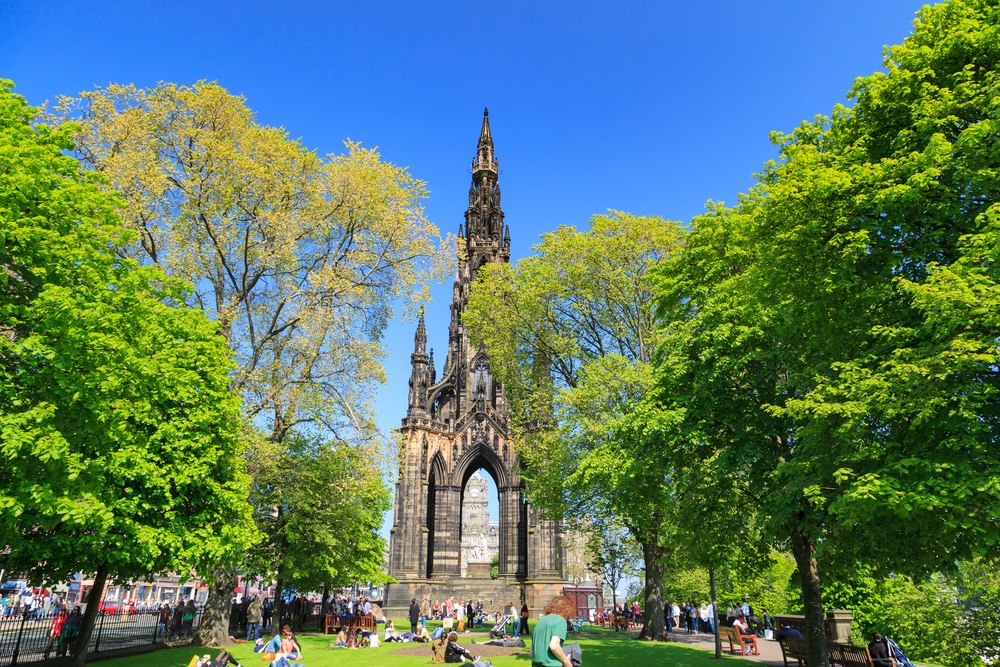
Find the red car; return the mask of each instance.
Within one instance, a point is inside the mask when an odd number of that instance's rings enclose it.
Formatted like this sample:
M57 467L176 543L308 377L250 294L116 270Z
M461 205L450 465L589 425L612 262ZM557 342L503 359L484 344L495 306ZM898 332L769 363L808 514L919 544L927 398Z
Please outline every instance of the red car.
M111 615L119 613L124 613L135 614L137 610L133 604L129 603L123 603L117 600L105 600L100 603L99 608L99 612L106 615Z

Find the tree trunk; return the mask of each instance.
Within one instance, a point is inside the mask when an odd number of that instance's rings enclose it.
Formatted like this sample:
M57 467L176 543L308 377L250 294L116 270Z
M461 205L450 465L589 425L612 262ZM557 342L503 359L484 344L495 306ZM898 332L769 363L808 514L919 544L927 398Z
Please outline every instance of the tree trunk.
M272 622L275 628L280 632L282 620L284 612L283 585L283 568L279 568L276 580L276 591Z
M711 604L712 608L711 627L714 633L715 659L721 659L722 655L722 645L718 619L717 592L715 576L715 567L709 568L710 588Z
M101 566L96 571L93 585L88 595L86 609L82 619L80 629L71 650L71 658L70 663L71 667L83 667L86 661L87 651L99 609L100 603L109 574L107 566Z
M791 545L801 583L808 649L807 667L829 667L829 660L825 627L825 615L822 602L821 588L817 562L815 558L815 544L797 527L791 531Z
M659 537L655 531L650 531L651 535L648 540L640 540L643 554L645 573L645 602L643 612L643 628L638 638L656 641L668 641L663 608L663 594L666 550L660 546Z
M192 642L193 645L208 646L227 646L232 644L229 633L232 593L236 579L232 572L223 567L216 567L213 571L214 584L211 585L197 632Z

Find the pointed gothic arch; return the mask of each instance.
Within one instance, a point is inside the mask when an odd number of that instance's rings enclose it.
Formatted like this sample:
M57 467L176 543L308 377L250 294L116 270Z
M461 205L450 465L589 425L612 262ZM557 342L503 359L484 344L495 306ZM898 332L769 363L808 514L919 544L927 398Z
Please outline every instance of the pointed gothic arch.
M425 522L423 528L426 539L423 550L425 554L425 561L422 565L426 576L433 576L436 543L435 532L438 512L437 505L437 488L448 481L448 473L441 451L436 451L431 458L428 468Z
M502 459L483 441L472 443L466 450L455 464L453 473L452 484L463 488L472 474L480 468L485 469L493 478L499 488L508 484L508 476L506 466Z

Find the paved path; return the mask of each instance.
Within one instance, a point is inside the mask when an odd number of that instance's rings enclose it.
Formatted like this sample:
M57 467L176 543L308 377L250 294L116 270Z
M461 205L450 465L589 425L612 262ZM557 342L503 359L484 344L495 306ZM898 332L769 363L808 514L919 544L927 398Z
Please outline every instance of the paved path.
M777 641L768 640L758 636L757 641L760 656L746 655L746 660L760 663L777 667L784 667L780 645ZM669 639L714 652L714 635L702 633L688 633L680 631L670 631ZM723 638L722 649L724 654L729 654L729 643Z

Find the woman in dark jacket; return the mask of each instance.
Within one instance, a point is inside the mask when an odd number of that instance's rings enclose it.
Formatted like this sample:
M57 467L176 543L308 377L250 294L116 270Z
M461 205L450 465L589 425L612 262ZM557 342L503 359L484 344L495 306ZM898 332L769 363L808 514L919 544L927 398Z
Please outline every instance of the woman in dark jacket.
M445 652L445 663L461 663L467 661L474 662L478 659L458 643L458 634L452 631L448 636L448 643Z

